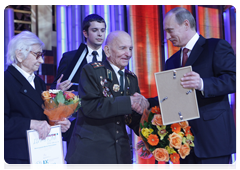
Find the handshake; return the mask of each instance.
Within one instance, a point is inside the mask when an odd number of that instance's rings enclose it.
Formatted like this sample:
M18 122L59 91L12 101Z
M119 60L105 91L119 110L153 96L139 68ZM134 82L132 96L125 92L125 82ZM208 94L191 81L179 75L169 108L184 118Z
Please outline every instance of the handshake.
M135 94L133 96L130 96L131 104L132 111L133 110L140 114L144 114L143 113L144 110L149 108L150 105L148 101L145 97L138 93L133 93Z

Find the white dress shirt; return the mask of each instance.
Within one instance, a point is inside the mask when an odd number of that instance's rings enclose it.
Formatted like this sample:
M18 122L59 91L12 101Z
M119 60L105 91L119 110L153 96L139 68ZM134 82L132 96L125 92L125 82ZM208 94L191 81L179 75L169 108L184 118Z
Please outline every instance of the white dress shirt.
M115 73L117 77L119 83L121 86L120 81L120 74L118 72L120 69L116 66L114 65L110 62L109 62ZM123 90L125 87L125 76L124 72L125 74L125 69L120 70L123 71Z
M32 86L35 90L35 84L34 81L35 75L33 72L31 75L25 71L15 64L13 62L12 66L14 66L26 79Z
M200 36L199 35L197 32L190 40L186 45L187 46L182 47L181 50L182 48L181 53L181 62L182 64L183 53L183 49L186 48L190 50L188 51L187 56L189 57L194 46L198 40ZM200 91L202 91L203 93L204 87L204 86L202 78L201 79L201 87Z
M92 61L93 57L92 53L93 51L97 51L98 55L96 56L97 60L98 61L102 61L102 48L100 48L97 50L93 50L88 46L87 45L88 51L88 53L86 57L87 63L93 62Z

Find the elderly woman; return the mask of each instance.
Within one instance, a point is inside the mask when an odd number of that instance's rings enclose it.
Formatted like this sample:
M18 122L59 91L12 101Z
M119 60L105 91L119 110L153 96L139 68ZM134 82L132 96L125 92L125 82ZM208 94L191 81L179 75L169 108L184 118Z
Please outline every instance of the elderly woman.
M8 45L7 62L9 66L4 73L4 157L6 162L12 164L20 164L29 163L29 157L26 131L31 129L36 130L39 134L40 139L45 139L49 133L51 128L47 121L46 115L44 115L42 106L43 102L41 95L42 91L47 90L43 80L33 73L38 70L41 63L43 63L43 54L42 49L44 45L42 41L34 34L28 31L23 31L12 39ZM56 123L61 125L62 132L66 132L69 128L71 123L67 119Z

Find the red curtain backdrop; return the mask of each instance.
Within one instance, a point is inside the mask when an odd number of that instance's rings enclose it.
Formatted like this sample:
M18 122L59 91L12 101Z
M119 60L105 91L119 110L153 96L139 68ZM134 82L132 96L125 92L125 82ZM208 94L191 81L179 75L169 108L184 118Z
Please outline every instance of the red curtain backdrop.
M133 54L133 69L134 73L138 76L139 85L141 93L147 98L157 96L157 89L156 89L154 73L161 71L160 54L160 37L159 32L160 34L159 15L159 6L155 5L131 5L129 11L130 22L131 28L131 35L133 39L133 45L134 49ZM143 159L138 156L135 151L136 161L137 164L154 164L155 160L153 157L149 159ZM135 144L133 144L136 151L136 145L140 138L135 135Z
M214 8L209 8L198 6L198 10L199 28L199 32L203 37L208 38L220 38L220 34L219 17L219 10Z

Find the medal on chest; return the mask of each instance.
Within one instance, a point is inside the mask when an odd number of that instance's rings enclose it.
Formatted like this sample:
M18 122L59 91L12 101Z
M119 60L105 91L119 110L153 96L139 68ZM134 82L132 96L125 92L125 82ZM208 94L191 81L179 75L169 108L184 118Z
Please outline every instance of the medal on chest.
M113 87L113 91L118 92L120 90L120 86L118 84L114 84Z
M106 86L108 82L106 78L104 80L102 76L100 76L100 83L103 89L103 92L102 92L105 98L106 97L111 97L112 99L113 96L110 91L108 87Z

